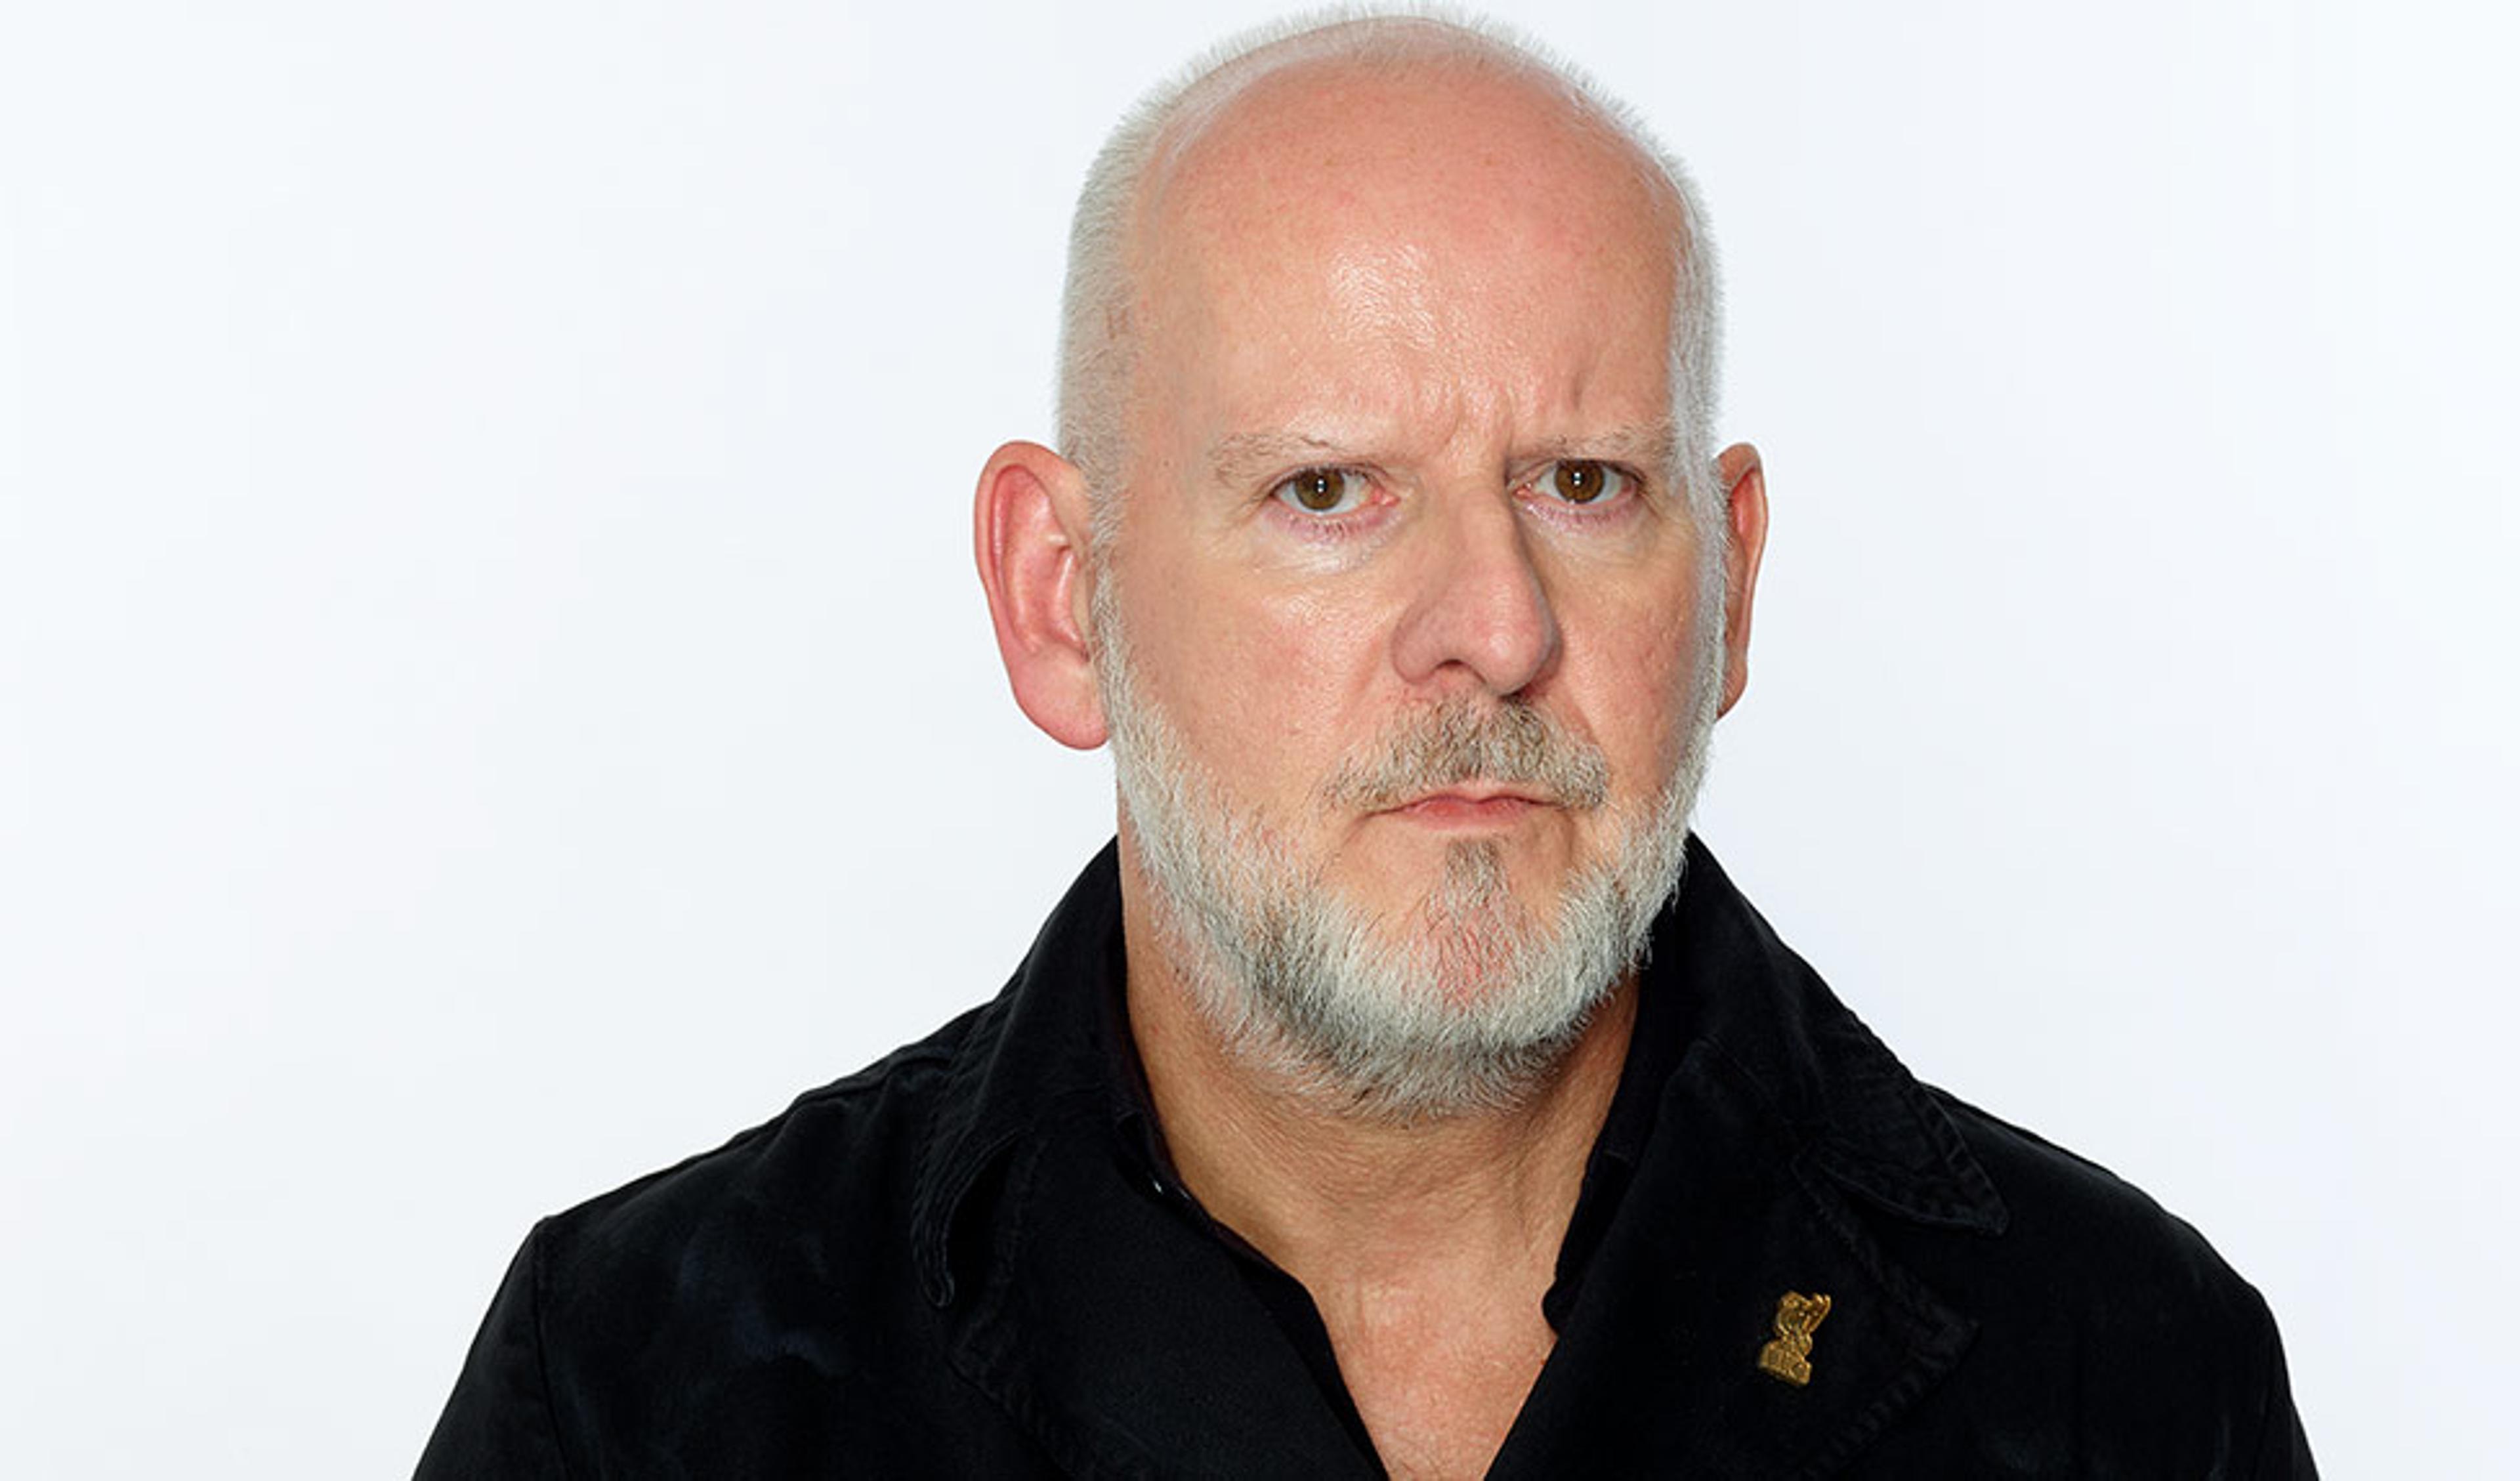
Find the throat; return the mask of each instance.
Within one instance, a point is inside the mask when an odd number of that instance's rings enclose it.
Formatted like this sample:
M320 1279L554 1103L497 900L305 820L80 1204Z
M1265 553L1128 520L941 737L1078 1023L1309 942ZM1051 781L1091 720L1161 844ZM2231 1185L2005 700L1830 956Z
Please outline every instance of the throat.
M1392 1477L1476 1477L1487 1473L1554 1346L1554 1336L1541 1311L1547 1274L1536 1283L1526 1276L1510 1291L1483 1290L1443 1293L1391 1290L1331 1293L1320 1304L1344 1382L1381 1460Z
M1636 1027L1638 985L1632 972L1619 980L1531 1095L1507 1108L1408 1122L1326 1114L1236 1055L1160 953L1140 951L1156 936L1132 930L1127 1012L1161 1140L1183 1185L1208 1214L1304 1288L1321 1320L1344 1385L1383 1464L1396 1476L1480 1476L1503 1445L1557 1340L1543 1309L1581 1191L1586 1164L1606 1120Z

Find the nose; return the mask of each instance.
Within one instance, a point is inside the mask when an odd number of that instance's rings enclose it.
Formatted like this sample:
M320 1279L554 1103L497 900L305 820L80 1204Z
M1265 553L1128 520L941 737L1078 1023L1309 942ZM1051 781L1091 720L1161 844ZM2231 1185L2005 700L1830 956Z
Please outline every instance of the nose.
M1445 501L1446 508L1431 523L1429 552L1393 640L1393 661L1401 677L1412 685L1443 685L1456 673L1495 696L1515 695L1551 670L1560 651L1560 634L1543 575L1534 561L1528 534L1510 497L1487 490Z

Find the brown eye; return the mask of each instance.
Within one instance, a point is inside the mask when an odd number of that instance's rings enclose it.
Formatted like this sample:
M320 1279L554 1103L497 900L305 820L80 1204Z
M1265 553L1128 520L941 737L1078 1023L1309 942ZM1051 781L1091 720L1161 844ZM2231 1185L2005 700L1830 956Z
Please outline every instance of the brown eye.
M1310 514L1343 514L1361 501L1368 488L1367 480L1359 473L1343 469L1308 469L1283 480L1272 491L1277 498L1294 508Z
M1579 505L1593 504L1624 485L1625 475L1607 464L1587 460L1564 460L1552 465L1547 483L1550 492L1567 503Z

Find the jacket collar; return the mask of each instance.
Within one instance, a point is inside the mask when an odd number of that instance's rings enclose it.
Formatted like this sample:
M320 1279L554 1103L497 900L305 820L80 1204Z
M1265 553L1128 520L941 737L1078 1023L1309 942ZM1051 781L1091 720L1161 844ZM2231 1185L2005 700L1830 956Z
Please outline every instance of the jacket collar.
M948 1306L959 1293L952 1247L968 1199L1017 1143L1043 1136L1113 1096L1103 1005L1126 974L1116 839L1105 844L1070 886L999 997L982 1009L964 1039L920 1159L911 1206L916 1257L922 1285L933 1305Z
M1944 1112L1888 1051L1749 905L1700 840L1689 838L1682 886L1656 925L1648 960L1647 987L1668 995L1684 1045L1701 1044L1728 1062L1821 1171L1867 1201L1916 1223L1996 1234L2007 1224L2002 1201ZM954 1221L984 1171L1017 1143L1115 1098L1104 1007L1124 969L1116 841L1100 850L1054 911L1005 990L970 1028L922 1155L912 1208L921 1279L936 1305L953 1300L956 1279L948 1258Z
M1919 1224L2000 1234L2008 1221L2003 1202L1950 1118L1868 1028L1837 1000L1814 970L1778 939L1697 838L1690 837L1682 888L1657 925L1648 975L1695 1020L1684 1031L1689 1043L1721 1056L1822 1173L1871 1204Z

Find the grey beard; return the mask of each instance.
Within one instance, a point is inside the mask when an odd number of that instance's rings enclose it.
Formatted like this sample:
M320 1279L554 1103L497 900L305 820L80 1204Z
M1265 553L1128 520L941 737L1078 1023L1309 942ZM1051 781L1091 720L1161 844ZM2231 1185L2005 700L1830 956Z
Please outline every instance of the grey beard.
M1542 1086L1619 981L1642 961L1653 919L1677 885L1721 688L1720 607L1702 630L1688 734L1675 773L1649 807L1614 815L1608 857L1577 873L1552 916L1538 916L1511 894L1499 844L1477 839L1448 845L1439 880L1406 920L1377 919L1347 899L1191 756L1168 718L1138 693L1107 568L1094 586L1097 666L1113 747L1122 817L1154 898L1152 915L1201 1010L1232 1055L1329 1111L1382 1122L1418 1122L1513 1106ZM1418 713L1370 757L1343 766L1322 788L1328 806L1385 806L1472 777L1535 787L1572 808L1606 806L1607 771L1601 756L1524 701L1462 698Z

